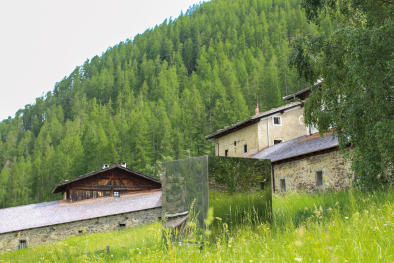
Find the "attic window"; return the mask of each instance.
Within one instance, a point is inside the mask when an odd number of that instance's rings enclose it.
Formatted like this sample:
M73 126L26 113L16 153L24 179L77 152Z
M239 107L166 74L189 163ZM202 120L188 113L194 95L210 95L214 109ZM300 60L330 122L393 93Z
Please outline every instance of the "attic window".
M323 186L323 182L322 171L317 171L316 174L316 185L317 187L322 186Z
M275 117L273 117L273 125L276 126L281 126L282 124L281 117L279 116Z
M225 150L225 155L223 156L228 156L228 150Z
M286 184L285 179L280 179L280 189L285 192L286 190Z
M27 241L23 239L19 240L18 250L19 249L23 249L27 248Z
M119 191L114 191L114 197L120 197Z
M281 140L274 140L274 145L277 144L281 143L283 141Z
M246 143L244 146L244 153L247 153L248 151L248 147Z

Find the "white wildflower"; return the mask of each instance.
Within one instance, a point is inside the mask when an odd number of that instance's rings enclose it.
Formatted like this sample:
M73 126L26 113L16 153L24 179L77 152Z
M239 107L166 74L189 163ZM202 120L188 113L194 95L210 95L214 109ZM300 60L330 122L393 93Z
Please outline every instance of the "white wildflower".
M345 217L345 219L348 219L350 217Z
M296 261L301 262L302 260L302 258L295 258Z

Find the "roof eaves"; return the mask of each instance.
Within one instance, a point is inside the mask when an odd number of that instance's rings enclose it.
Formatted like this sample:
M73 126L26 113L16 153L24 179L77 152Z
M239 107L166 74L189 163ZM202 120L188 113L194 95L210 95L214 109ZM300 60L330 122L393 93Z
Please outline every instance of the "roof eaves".
M319 79L315 84L310 87L308 87L292 94L288 95L283 97L283 100L289 100L295 98L296 96L306 92L311 91L312 87L315 88L320 87L323 82L323 81Z
M66 185L79 180L87 178L96 174L104 171L105 170L110 170L116 168L120 168L129 172L131 172L147 179L161 184L161 181L154 178L141 173L128 168L126 168L118 164L110 167L91 172L63 182L58 184L54 189L52 192L52 194L58 193L57 189L62 186Z
M305 153L303 153L296 155L290 156L283 158L272 161L271 159L272 164L273 163L284 160L297 157L305 155L308 155L316 152L323 151L329 149L338 147L338 145L334 145L327 147Z
M304 101L298 101L300 102L295 102L284 105L284 106L273 109L253 116L241 122L239 122L223 129L220 129L214 133L205 137L206 140L213 139L211 138L216 138L217 136L222 134L226 132L229 132L234 129L247 124L256 120L256 119L260 119L277 113L295 107L304 105Z

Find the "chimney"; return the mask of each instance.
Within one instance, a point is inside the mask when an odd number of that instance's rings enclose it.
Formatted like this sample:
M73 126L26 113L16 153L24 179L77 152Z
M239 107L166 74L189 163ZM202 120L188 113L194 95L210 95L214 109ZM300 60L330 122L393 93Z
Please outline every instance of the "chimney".
M111 165L107 164L103 164L102 170L103 169L105 169L109 167Z
M121 162L119 163L122 167L127 168L126 165L127 167L126 162Z
M255 111L255 115L259 114L259 110L258 105L257 103Z

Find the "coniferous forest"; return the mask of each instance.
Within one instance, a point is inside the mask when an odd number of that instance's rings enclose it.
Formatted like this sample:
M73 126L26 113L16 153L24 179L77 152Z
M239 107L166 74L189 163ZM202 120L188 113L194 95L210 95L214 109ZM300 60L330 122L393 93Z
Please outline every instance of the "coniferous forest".
M50 194L55 185L61 182L98 169L105 163L125 161L129 168L154 176L159 174L158 165L162 160L178 159L214 153L215 142L206 141L204 137L220 128L252 116L257 102L261 112L284 104L282 97L306 87L310 84L296 77L296 71L288 67L287 60L292 40L298 36L310 34L330 34L333 26L328 18L319 27L308 23L298 0L213 0L193 7L177 18L166 20L160 25L108 49L100 56L96 56L79 66L69 75L55 84L54 89L17 112L14 117L3 120L0 124L0 208L54 200L62 197Z

